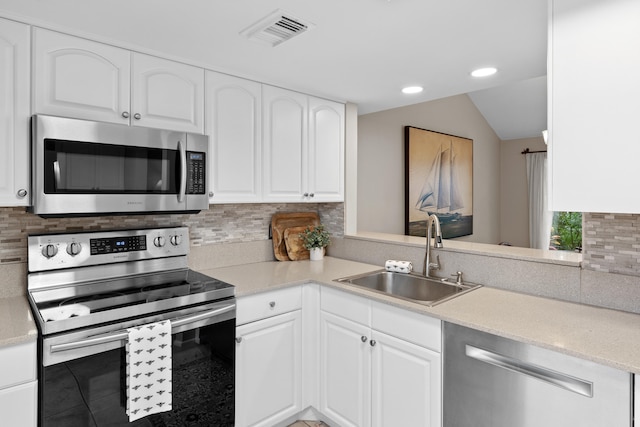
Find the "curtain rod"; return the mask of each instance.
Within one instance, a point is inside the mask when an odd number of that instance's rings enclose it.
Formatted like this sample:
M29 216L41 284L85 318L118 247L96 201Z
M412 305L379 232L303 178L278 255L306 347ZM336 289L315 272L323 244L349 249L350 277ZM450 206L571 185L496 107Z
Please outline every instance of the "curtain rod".
M522 154L539 153L543 152L547 152L547 150L532 151L528 148L525 149L525 150L520 153Z

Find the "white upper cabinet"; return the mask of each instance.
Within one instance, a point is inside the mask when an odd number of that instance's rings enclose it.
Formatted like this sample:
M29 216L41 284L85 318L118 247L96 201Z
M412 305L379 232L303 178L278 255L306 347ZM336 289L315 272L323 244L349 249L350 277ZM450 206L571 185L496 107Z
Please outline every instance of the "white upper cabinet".
M0 159L0 206L24 206L29 205L29 144L30 138L29 125L30 121L29 102L30 97L29 75L30 71L29 62L30 35L29 26L0 18L0 151L2 155Z
M309 173L308 190L312 201L319 202L339 202L344 200L344 169L345 109L344 104L333 102L317 98L309 97Z
M625 0L551 0L551 13L549 47L549 157L551 197L551 209L557 211L640 213L640 200L629 188L640 180L640 141L636 126L640 116L640 81L637 70L640 65L640 26L638 22L640 15L640 2Z
M264 147L263 200L277 202L338 202L344 200L344 105L279 88L263 85Z
M204 127L204 69L148 55L132 53L132 95L131 100L132 124L148 127L163 128L186 132L203 133Z
M200 133L204 131L204 70L199 68L156 57L131 52L127 50L35 27L33 58L34 65L33 80L34 101L33 112L38 113L115 123L128 124Z
M263 195L264 201L285 202L303 202L307 198L304 194L308 185L307 174L308 144L308 117L307 96L300 93L265 85L263 89L264 139L264 156Z
M210 203L260 202L261 198L261 86L262 84L207 70L206 77L206 110L205 133L209 135L211 148L209 154L211 168L209 172L211 192Z
M107 45L34 27L33 73L34 113L53 115L99 121L128 124L130 113L129 107L130 91L130 51Z

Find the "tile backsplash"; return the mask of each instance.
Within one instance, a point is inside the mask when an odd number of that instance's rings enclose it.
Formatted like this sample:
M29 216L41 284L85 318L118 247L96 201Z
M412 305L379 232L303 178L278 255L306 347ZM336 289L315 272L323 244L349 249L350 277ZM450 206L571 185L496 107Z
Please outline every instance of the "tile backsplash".
M49 218L45 219L27 212L22 208L0 208L0 264L27 262L27 235L32 234L76 232L151 227L180 226L188 226L190 231L191 246L203 246L224 243L234 243L267 240L272 214L279 212L318 212L320 219L332 236L339 237L343 236L344 222L344 203L302 203L300 204L243 204L211 205L210 209L196 214L129 215L67 218Z
M604 213L583 213L583 269L601 272L622 274L633 276L640 276L640 215L634 214Z

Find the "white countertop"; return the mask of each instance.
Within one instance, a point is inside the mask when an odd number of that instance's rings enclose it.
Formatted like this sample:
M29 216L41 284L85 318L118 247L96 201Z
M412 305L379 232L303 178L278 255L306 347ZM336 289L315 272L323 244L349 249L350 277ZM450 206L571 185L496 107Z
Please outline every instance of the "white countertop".
M487 287L483 287L432 307L381 294L353 285L335 282L334 279L380 269L382 267L334 258L327 257L322 261L266 262L230 267L200 270L205 274L235 285L238 297L304 283L312 281L369 297L373 299L429 315L444 320L596 362L622 370L640 374L640 315L521 294Z
M0 347L7 345L13 345L28 341L35 341L38 335L38 331L29 306L26 296L15 296L13 297L0 298Z
M568 354L626 371L640 374L640 315L527 295L487 287L483 287L433 307L426 306L375 292L349 284L334 282L338 278L378 270L378 266L327 257L323 261L265 262L237 266L199 270L203 273L235 285L237 297L310 282L320 283L465 326ZM0 346L10 345L37 339L37 329L25 296L0 298Z

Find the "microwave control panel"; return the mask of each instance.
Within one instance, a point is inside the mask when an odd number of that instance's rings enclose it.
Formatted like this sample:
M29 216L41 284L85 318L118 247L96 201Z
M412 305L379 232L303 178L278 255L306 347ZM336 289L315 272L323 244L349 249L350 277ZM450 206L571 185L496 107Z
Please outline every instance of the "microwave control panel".
M206 178L205 153L201 152L195 152L189 151L187 154L187 181L186 194L205 194L206 184Z

